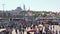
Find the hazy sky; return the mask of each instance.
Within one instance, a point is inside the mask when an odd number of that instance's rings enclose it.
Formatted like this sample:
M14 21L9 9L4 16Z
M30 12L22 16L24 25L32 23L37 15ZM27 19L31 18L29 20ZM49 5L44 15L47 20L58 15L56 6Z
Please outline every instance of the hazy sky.
M60 11L60 0L3 0L5 1L1 0L0 1L0 10L4 9L3 8L2 4L5 3L5 7L4 5L5 9L6 10L10 10L15 9L19 6L23 8L23 4L25 4L27 10L30 6L31 11L32 10L36 10L41 11Z

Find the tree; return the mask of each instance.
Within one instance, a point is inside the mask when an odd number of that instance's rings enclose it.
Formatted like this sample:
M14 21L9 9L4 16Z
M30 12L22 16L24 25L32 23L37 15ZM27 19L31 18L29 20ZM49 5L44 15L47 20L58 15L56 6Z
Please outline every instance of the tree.
M38 17L39 15L40 14L37 13L33 14L33 17Z
M47 12L43 12L42 15L43 17L47 16Z

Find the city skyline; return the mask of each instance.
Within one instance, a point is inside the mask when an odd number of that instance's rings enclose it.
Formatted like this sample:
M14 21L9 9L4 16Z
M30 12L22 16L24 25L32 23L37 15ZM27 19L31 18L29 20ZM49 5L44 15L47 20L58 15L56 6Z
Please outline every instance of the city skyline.
M57 12L58 11L59 13L60 9L60 3L59 5L60 1L60 0L3 0L5 1L1 0L0 1L0 10L3 10L3 8L2 4L6 4L4 6L4 10L13 10L17 8L17 7L21 7L23 10L23 4L25 4L26 10L28 10L30 6L30 10L41 11L50 11Z

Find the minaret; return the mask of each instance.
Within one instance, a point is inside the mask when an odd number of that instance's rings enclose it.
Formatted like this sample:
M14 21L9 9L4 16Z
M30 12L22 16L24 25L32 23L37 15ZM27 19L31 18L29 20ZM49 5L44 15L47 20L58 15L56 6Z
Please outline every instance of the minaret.
M30 10L30 6L28 10L29 12Z
M26 10L25 8L25 4L23 4L23 9Z

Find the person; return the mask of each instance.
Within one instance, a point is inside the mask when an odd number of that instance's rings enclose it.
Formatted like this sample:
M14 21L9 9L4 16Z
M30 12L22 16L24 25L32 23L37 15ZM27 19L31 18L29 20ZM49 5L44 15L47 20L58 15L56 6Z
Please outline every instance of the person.
M46 34L48 34L49 28L47 27L45 27L45 30Z
M15 29L16 34L17 34L17 29Z
M42 31L44 30L40 29L39 28L39 33L42 34Z
M6 30L3 30L1 34L12 34L12 32L10 28L11 27L6 26Z
M56 34L58 34L58 31L56 29Z
M48 30L49 31L46 33L50 34L54 34L52 33L53 31L52 30Z
M22 34L21 27L22 26L20 22L18 25L19 33Z
M27 34L30 34L30 32L27 32Z
M60 29L59 32L60 34Z
M39 29L37 28L35 33L33 34L39 34Z
M43 31L42 34L46 34L44 25L43 27Z
M4 31L3 30L1 34L9 34L9 31L5 30Z
M41 26L40 24L38 28L39 30L39 34L42 34L43 30L42 24Z

